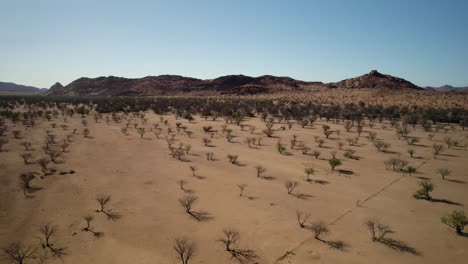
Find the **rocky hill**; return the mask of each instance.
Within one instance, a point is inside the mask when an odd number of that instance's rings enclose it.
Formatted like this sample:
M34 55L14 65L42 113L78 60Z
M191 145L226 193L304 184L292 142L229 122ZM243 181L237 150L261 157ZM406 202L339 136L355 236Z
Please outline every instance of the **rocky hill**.
M409 89L422 90L424 89L404 79L392 76L379 73L377 70L373 70L369 73L355 78L346 79L339 82L333 83L329 83L328 86L334 88L382 88L398 90L401 89Z
M229 75L220 77L213 79L204 80L176 75L169 75L149 76L142 78L126 78L111 76L107 77L89 78L80 78L65 86L57 83L48 90L47 95L60 96L88 96L92 95L105 96L148 96L171 95L242 95L265 94L283 93L303 91L310 87L337 88L373 88L406 89L416 90L423 89L408 81L388 75L381 74L376 71L371 71L370 73L359 77L345 80L336 83L308 82L293 79L289 77L280 77L268 75L257 77L253 77L242 75Z

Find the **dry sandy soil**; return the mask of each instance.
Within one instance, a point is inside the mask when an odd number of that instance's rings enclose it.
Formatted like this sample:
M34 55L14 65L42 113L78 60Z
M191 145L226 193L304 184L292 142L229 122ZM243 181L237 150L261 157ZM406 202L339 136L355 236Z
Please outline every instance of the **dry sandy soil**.
M52 242L57 246L67 247L67 254L63 259L49 258L44 263L85 263L116 264L179 263L173 247L175 237L187 237L197 245L197 251L189 263L236 263L218 240L224 228L231 227L241 232L238 247L252 249L259 256L258 263L465 263L468 258L468 237L456 235L455 231L442 223L440 218L454 210L465 210L464 205L468 204L468 152L459 146L447 149L435 160L432 154L432 143L420 126L412 130L410 135L421 138L418 145L412 146L396 138L395 130L388 125L378 124L372 129L366 125L357 146L349 146L345 139L357 136L356 129L346 132L342 124L328 123L333 131L340 129L340 135L333 133L320 149L314 141L314 135L324 138L321 125L327 123L321 119L312 127L293 126L291 130L276 131L272 139L260 133L266 126L258 119L247 119L245 124L257 126L255 137L262 137L262 145L250 149L243 139L252 136L247 128L243 131L233 123L229 125L235 136L230 144L220 132L214 136L210 147L204 146L202 126L210 125L219 131L224 120L206 121L197 116L192 124L185 120L175 120L174 116L165 116L176 135L175 147L180 142L193 146L185 162L172 158L163 135L159 140L149 131L153 123L160 123L159 116L147 112L146 132L142 140L132 125L127 136L120 131L126 122L108 124L103 120L97 123L89 115L90 138L83 137L80 117L68 118L68 130L50 127L50 122L42 121L32 128L9 124L8 143L0 154L0 247L16 241L38 247L38 255L45 254L39 243L39 227L45 223L56 224L58 231ZM60 163L50 165L60 171L73 169L76 173L63 175L57 174L34 179L31 185L43 188L33 194L34 198L25 198L17 183L18 175L24 172L41 170L38 164L25 165L19 155L25 151L20 142L28 140L33 143L33 158L37 159L44 156L42 148L47 130L51 130L61 142L75 128L79 128L68 151L59 158ZM391 226L395 233L388 235L413 248L414 252L402 251L371 240L370 233L364 223L368 218L374 218ZM194 211L206 211L212 218L207 221L197 221L185 212L177 200L185 195L176 182L181 179L187 181L186 188L199 198L194 207ZM321 236L323 241L316 240L311 230L300 228L296 221L296 210L311 213L310 222L323 221L329 225L330 233ZM432 197L459 203L433 202L412 198L424 176L435 185ZM386 169L383 161L397 155L418 169L412 176ZM319 159L289 148L289 141L293 134L314 150L322 151ZM112 196L107 208L122 215L120 219L108 220L104 214L96 212L99 207L96 197L104 194ZM456 131L435 133L434 141L442 142L447 135L466 144L468 132L457 127ZM378 139L392 144L387 153L378 152L366 137L369 131L375 131ZM94 215L91 226L105 235L99 238L81 230L85 227L84 215ZM333 150L344 163L332 172L328 162ZM182 122L193 134L189 139L185 133L178 134L175 129L175 122ZM300 182L292 195L288 195L284 185L289 179ZM343 155L345 149L354 149L361 160L346 159ZM288 155L279 154L275 146L279 139L287 146ZM305 167L313 167L316 172L310 178L321 182L306 182ZM453 172L444 180L435 171L444 166ZM227 160L227 154L238 154L240 165L233 165ZM262 178L256 177L256 165L263 165L267 170ZM341 249L332 248L327 241L342 241L346 245ZM14 139L10 132L15 129L22 129L23 139ZM238 184L247 184L243 197L239 196ZM214 152L215 161L207 161L205 152ZM410 158L407 151L410 147L416 151L415 158ZM189 166L197 166L197 177L193 177ZM344 142L343 152L337 149L338 141ZM37 258L24 263L40 263ZM63 125L63 118L52 121ZM275 124L275 129L286 124ZM9 263L5 258L0 263Z

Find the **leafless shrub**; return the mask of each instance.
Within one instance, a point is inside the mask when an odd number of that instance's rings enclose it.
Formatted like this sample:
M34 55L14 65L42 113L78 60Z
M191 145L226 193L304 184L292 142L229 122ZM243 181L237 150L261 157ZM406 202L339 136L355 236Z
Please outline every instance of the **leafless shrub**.
M111 196L109 195L101 195L96 198L96 201L100 204L100 208L96 210L96 212L100 212L105 214L109 220L115 220L120 218L121 216L121 215L117 213L107 209L105 207L110 201L111 200Z
M49 159L45 158L41 158L37 160L37 163L41 166L42 172L46 173L48 170L47 165L48 167L48 165L51 161Z
M178 259L180 260L182 264L188 264L190 260L195 253L196 252L196 248L194 243L184 238L177 238L175 241L174 250L176 251Z
M21 145L25 148L26 151L30 151L32 146L32 143L28 141L23 141L22 143L21 141Z
M240 192L239 196L242 197L243 195L243 193L245 189L247 186L247 184L239 184L237 185L240 190Z
M307 223L311 215L309 213L305 213L300 211L296 211L296 218L298 223L301 228L305 228L307 227L306 223Z
M437 154L438 156L442 150L443 151L444 148L443 145L439 144L436 144L436 143L432 145L433 153L434 158L437 158Z
M251 263L259 258L255 252L255 251L248 249L239 249L236 245L240 238L239 232L230 228L227 228L222 231L224 236L217 240L225 245L225 250L230 253L232 258L237 260L241 264L247 263Z
M19 155L21 156L20 157L24 160L24 164L29 164L30 162L31 157L32 159L32 154L30 153L23 153Z
M45 249L49 249L53 257L61 258L62 257L66 255L66 248L62 247L58 247L51 242L53 235L54 237L57 231L57 227L50 224L46 224L41 226L39 230L42 236L41 241L42 247Z
M256 166L255 168L257 172L257 177L261 177L262 173L264 173L266 170L267 169L260 165Z
M327 226L324 222L321 221L313 223L309 228L314 232L314 238L318 240L321 240L320 237L322 234L325 234L329 232L329 230Z
M35 258L36 249L32 247L26 247L19 243L12 243L7 247L2 249L7 258L10 262L14 262L18 264L24 264L26 260Z
M194 177L196 177L195 171L199 170L198 169L197 167L193 166L189 166L190 169L192 173L193 178Z
M206 155L207 160L214 160L214 153L212 152L207 152Z
M312 152L312 155L317 159L318 159L321 153L320 151L316 150Z
M87 128L84 128L82 132L83 136L86 138L88 138L90 134L91 131Z
M285 184L286 189L288 194L292 194L294 190L297 186L299 183L295 181L287 181Z
M212 140L209 138L205 137L202 139L205 146L209 146Z
M185 209L186 213L191 214L192 212L192 208L195 203L198 199L198 197L191 195L186 195L180 199L179 200L180 205Z
M141 136L139 137L143 139L143 137L145 133L146 132L144 127L138 127L137 129L137 133Z
M97 232L91 227L91 223L94 219L94 217L90 215L88 215L84 217L84 219L86 222L86 228L85 226L82 230L87 232L91 232L95 237L100 237L104 234L101 232Z
M387 143L385 143L381 141L376 141L375 140L374 145L379 152L384 152L391 146Z
M235 165L238 164L238 155L228 154L227 157L230 163Z
M18 182L19 186L23 192L24 196L28 198L32 197L29 194L39 190L39 188L31 186L31 182L34 178L35 180L35 172L28 172L26 173L21 173L19 176L19 180Z
M447 168L439 168L435 171L437 171L437 173L441 175L442 179L445 179L445 177L450 175L451 173L451 171Z

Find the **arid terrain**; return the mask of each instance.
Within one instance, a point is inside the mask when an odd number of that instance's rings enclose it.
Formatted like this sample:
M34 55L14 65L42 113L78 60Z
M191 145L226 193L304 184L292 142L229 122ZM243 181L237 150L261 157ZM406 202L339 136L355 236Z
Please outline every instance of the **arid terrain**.
M453 211L467 211L468 130L458 125L440 124L426 132L421 125L406 125L394 120L362 120L361 125L347 120L318 118L311 124L267 118L263 121L260 115L242 118L238 125L232 119L219 117L215 120L194 115L192 121L169 114L156 114L152 111L131 113L97 114L92 110L88 114L37 118L34 125L3 119L3 144L0 154L0 246L6 250L11 243L21 243L22 249L36 249L30 257L12 263L110 263L114 264L183 263L464 263L468 257L468 233L458 233L440 220ZM174 247L176 239L194 246L194 253L187 262L180 261ZM430 197L414 196L422 182L434 185ZM49 243L45 242L44 229L54 227ZM188 209L181 206L191 198L197 198ZM372 240L371 223L375 223L376 238ZM438 155L434 154L434 146L444 146ZM0 263L8 263L11 259L5 253ZM38 162L42 157L48 161L42 169ZM22 178L32 176L26 187ZM85 216L91 216L88 227ZM330 166L340 160L335 169Z

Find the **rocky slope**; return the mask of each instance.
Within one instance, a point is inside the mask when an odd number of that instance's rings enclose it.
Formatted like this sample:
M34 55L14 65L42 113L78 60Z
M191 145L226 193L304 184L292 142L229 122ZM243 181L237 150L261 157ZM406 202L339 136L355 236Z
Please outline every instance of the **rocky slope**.
M375 88L400 89L409 89L422 90L423 88L419 87L412 83L404 79L399 78L389 75L382 74L375 70L373 70L369 73L355 78L346 79L339 82L333 83L328 84L329 87L336 88Z
M266 75L258 77L253 77L242 75L229 75L207 80L193 78L174 75L149 76L142 78L126 78L111 76L107 77L89 78L80 78L65 86L57 83L49 89L47 95L60 96L87 96L91 95L106 96L147 96L170 95L245 95L261 94L284 93L302 91L310 87L339 88L379 88L420 90L421 88L403 79L387 75L380 74L376 71L373 71L368 74L355 78L344 80L340 82L325 84L321 82L307 82L293 79L289 77L281 77Z

